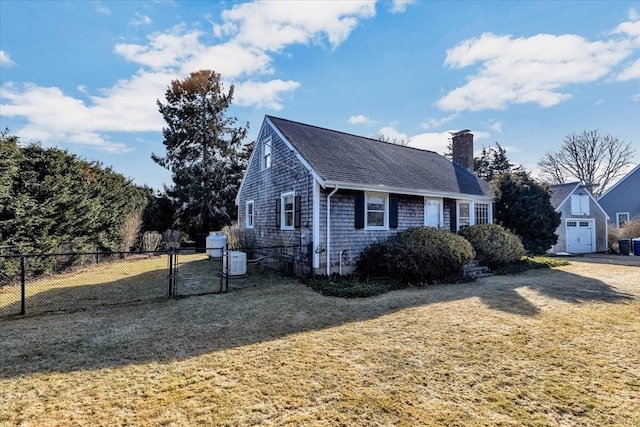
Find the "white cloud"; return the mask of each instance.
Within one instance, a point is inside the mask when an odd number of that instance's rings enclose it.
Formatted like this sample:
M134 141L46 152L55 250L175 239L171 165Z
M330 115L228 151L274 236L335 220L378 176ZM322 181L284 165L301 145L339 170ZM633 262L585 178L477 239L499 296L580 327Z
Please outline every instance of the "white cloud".
M379 130L378 135L381 135L386 137L390 140L406 140L409 138L407 134L406 133L402 133L396 130L394 127L390 126L385 126L387 127L383 127ZM408 145L413 146L412 142Z
M241 106L253 106L278 110L283 108L283 98L301 85L298 81L277 79L260 82L259 77L274 74L272 55L292 44L322 44L326 41L333 49L343 43L362 20L375 16L375 2L367 1L332 2L257 2L235 5L221 14L221 22L213 25L213 34L221 38L217 44L203 41L205 33L182 24L163 32L156 32L148 36L146 43L119 43L114 46L114 53L141 67L135 74L97 92L80 85L76 88L83 94L82 99L75 98L55 87L41 87L34 84L5 84L0 89L3 116L23 117L28 124L17 130L17 135L46 142L79 144L111 152L124 152L130 148L109 140L106 136L111 132L134 132L159 131L164 124L156 106L156 99L162 99L167 86L175 79L183 79L191 73L204 69L211 69L221 74L226 84L233 83L235 87L234 102ZM137 13L132 25L150 24L152 20L148 16ZM10 57L2 52L2 65L9 65ZM111 12L97 3L98 11L106 14Z
M415 3L416 0L393 0L389 10L392 13L402 13L406 11L407 7L411 4Z
M374 123L371 119L364 115L360 114L360 115L349 116L348 123L353 124L372 124Z
M628 81L634 79L640 79L640 59L637 59L635 62L623 70L616 78L617 81Z
M502 126L503 126L502 122L495 120L491 120L487 126L488 128L501 134L503 133Z
M422 128L427 130L439 127L444 124L454 120L459 117L459 113L454 113L447 116L438 119L434 118L430 119L426 122L422 124Z
M410 146L415 148L433 151L442 154L446 153L451 137L451 133L459 130L449 130L444 132L430 133L423 133L412 136ZM474 136L474 142L479 139L486 138L490 135L485 132L472 132Z
M114 52L122 56L128 61L137 63L157 70L177 67L184 61L196 55L205 48L197 38L202 34L198 31L184 32L183 26L178 26L165 33L155 33L148 37L149 43L145 45L135 44L117 44L114 48Z
M544 107L550 107L570 98L570 94L561 92L561 88L571 84L593 82L609 74L640 45L640 22L626 22L615 28L614 33L623 36L607 41L590 41L576 35L539 34L531 37L514 38L509 35L482 34L479 38L466 39L447 52L444 65L453 69L460 69L477 65L476 73L467 77L467 83L449 92L437 102L439 108L449 111L503 109L511 104L534 103Z
M330 2L317 1L295 2L277 2L260 1L256 2L239 4L222 13L223 23L214 26L214 31L217 36L230 35L238 42L268 51L276 52L291 44L299 44L320 43L325 37L333 48L344 42L361 20L375 16L375 2L367 1L352 1Z
M146 15L137 12L135 13L135 17L130 23L130 25L136 26L147 25L152 23L152 21L150 17Z
M9 54L4 51L0 50L0 67L10 67L17 64L10 58Z
M632 8L631 8L628 13L628 17L630 21L636 21L640 20L640 15L636 9Z
M100 96L89 96L89 103L65 94L57 87L43 87L32 84L18 85L7 83L0 88L0 99L10 101L10 103L2 103L2 115L10 117L26 117L28 121L27 125L17 131L17 135L25 139L38 140L48 143L56 143L81 145L107 152L125 152L131 149L123 144L111 142L104 134L111 132L132 132L157 131L162 128L163 122L155 104L156 99L161 98L169 82L177 76L161 73L146 73L140 72L128 80L122 80L112 87L104 90Z
M632 101L636 102L640 102L640 93L638 93L636 94L631 97Z
M100 2L96 2L96 9L99 13L110 17L111 13L110 9Z
M235 86L234 101L241 106L255 106L259 108L265 107L270 109L279 110L283 107L281 102L283 94L294 90L301 85L294 81L283 81L278 79L267 82L246 81L239 83Z
M594 105L597 106L604 104L605 100L604 99L600 99L596 101L595 101Z
M256 74L272 74L271 59L264 51L248 46L242 46L233 41L208 47L200 45L192 51L193 55L187 59L183 61L180 67L180 73L186 75L190 73L204 69L212 69L219 73L226 79L236 79L242 76L250 76Z

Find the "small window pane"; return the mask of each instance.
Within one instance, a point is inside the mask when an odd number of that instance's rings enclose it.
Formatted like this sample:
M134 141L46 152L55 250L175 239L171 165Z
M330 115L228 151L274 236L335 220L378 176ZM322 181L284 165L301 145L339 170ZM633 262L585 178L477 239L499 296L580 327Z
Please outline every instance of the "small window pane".
M368 199L367 207L369 211L370 210L384 211L385 205L385 199L384 197L374 196L370 196Z
M367 219L367 224L370 226L380 226L380 227L384 226L384 212L368 212Z
M461 203L460 206L460 216L463 217L469 217L469 204L467 203Z

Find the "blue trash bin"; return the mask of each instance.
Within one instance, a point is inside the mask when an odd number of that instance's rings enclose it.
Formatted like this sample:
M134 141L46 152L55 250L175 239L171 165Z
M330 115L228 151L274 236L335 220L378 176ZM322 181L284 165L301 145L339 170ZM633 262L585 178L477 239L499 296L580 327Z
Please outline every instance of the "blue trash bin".
M640 238L637 238L632 240L633 246L633 252L635 256L640 256Z

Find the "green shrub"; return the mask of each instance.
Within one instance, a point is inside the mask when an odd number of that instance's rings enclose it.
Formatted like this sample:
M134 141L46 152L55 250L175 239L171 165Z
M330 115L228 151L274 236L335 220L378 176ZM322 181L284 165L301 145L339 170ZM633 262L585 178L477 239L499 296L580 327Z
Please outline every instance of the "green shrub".
M518 236L498 225L494 224L481 224L464 228L459 231L459 235L469 241L476 253L476 259L483 265L493 269L520 260L525 254L525 250Z
M567 260L560 258L556 258L544 256L536 256L532 257L526 257L508 264L502 265L495 269L495 273L499 275L503 275L520 274L533 269L546 269L570 264Z
M449 231L427 227L414 227L393 236L382 243L375 243L366 248L362 253L357 265L357 272L361 278L382 277L388 277L406 283L420 284L437 282L454 278L459 275L462 267L474 258L475 254L471 244L463 238Z
M360 280L354 276L347 276L343 277L335 275L330 277L318 277L304 281L305 284L321 294L325 296L332 296L344 298L364 298L382 294L401 287L399 284L390 280L376 279Z

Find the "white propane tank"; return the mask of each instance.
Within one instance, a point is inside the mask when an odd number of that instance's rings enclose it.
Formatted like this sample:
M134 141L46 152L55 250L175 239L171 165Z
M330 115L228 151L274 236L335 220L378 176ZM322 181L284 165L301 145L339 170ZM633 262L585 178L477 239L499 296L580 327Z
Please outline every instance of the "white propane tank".
M206 239L206 253L209 257L216 258L222 258L223 254L226 244L227 239L225 235L221 233L214 232L210 232Z

